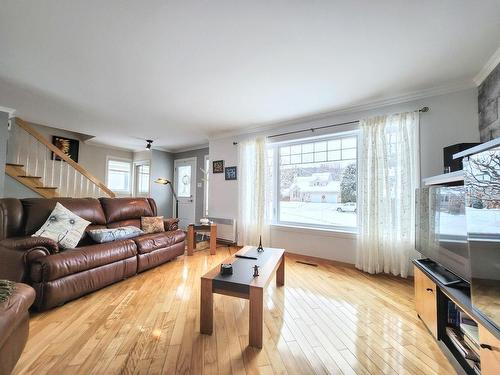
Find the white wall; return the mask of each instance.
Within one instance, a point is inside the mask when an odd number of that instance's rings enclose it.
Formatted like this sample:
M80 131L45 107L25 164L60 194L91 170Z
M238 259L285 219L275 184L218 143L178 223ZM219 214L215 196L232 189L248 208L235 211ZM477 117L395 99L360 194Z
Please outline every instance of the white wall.
M8 125L9 114L5 112L0 111L0 197L4 197L5 171L5 166L7 154Z
M473 88L467 90L363 111L341 114L314 121L303 121L260 133L266 135L355 120L381 114L395 113L415 110L425 106L430 107L430 111L421 115L420 126L421 178L443 173L443 147L457 143L479 141L477 101L477 89ZM306 229L285 228L274 226L271 232L271 246L282 247L291 252L351 263L355 263L356 236L351 234L326 232ZM209 211L210 216L238 219L238 181L224 181L224 174L215 174L211 172L210 178ZM243 139L249 135L236 136L211 140L209 144L210 160L224 160L226 166L238 165L238 149L233 143Z

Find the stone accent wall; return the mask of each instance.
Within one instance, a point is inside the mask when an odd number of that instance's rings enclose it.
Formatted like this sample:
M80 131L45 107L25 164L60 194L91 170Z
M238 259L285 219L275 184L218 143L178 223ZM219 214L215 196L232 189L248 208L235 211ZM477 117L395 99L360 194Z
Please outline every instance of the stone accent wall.
M481 142L485 142L495 138L500 137L500 63L495 68L480 85L478 89L479 130Z

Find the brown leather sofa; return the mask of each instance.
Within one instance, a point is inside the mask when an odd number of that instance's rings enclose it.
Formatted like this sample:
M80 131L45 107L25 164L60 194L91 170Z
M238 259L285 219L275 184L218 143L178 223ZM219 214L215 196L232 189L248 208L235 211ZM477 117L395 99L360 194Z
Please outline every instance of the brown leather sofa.
M26 283L32 286L36 292L34 307L39 310L45 310L61 304L166 262L184 253L185 247L185 232L178 230L178 219L165 219L165 232L143 235L130 239L101 244L97 244L86 234L75 249L69 249L58 252L58 244L50 239L39 237L31 237L43 224L58 202L79 216L91 222L87 229L110 228L132 225L140 228L140 217L145 216L157 216L157 208L154 200L146 198L55 198L51 199L39 198L21 199L5 198L0 200L0 278Z
M29 330L29 309L35 298L35 294L34 289L25 284L17 283L11 296L5 301L0 304L0 374L10 374L17 362L27 342Z

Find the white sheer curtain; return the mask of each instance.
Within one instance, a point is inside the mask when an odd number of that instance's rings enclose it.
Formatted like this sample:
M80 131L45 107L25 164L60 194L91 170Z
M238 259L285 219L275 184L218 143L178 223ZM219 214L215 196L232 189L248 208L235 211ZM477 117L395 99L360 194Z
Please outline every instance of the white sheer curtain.
M272 183L271 167L272 159L268 157L265 137L254 137L238 143L239 151L239 208L238 231L238 245L242 246L249 245L257 246L261 235L263 246L270 246L270 219Z
M414 248L415 226L414 220L415 212L414 196L420 178L419 167L419 112L409 112L387 116L379 116L360 121L361 137L359 172L359 219L360 229L357 252L356 267L370 273L384 272L407 277L411 252Z

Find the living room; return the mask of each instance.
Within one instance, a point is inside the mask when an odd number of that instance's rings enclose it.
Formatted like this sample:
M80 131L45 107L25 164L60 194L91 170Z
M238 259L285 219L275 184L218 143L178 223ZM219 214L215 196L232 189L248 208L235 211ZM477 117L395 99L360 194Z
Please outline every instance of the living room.
M461 2L449 0L438 2L388 1L240 2L4 1L0 18L0 256L0 374L224 373L371 374L500 374L500 370L500 66L500 5L499 1Z

